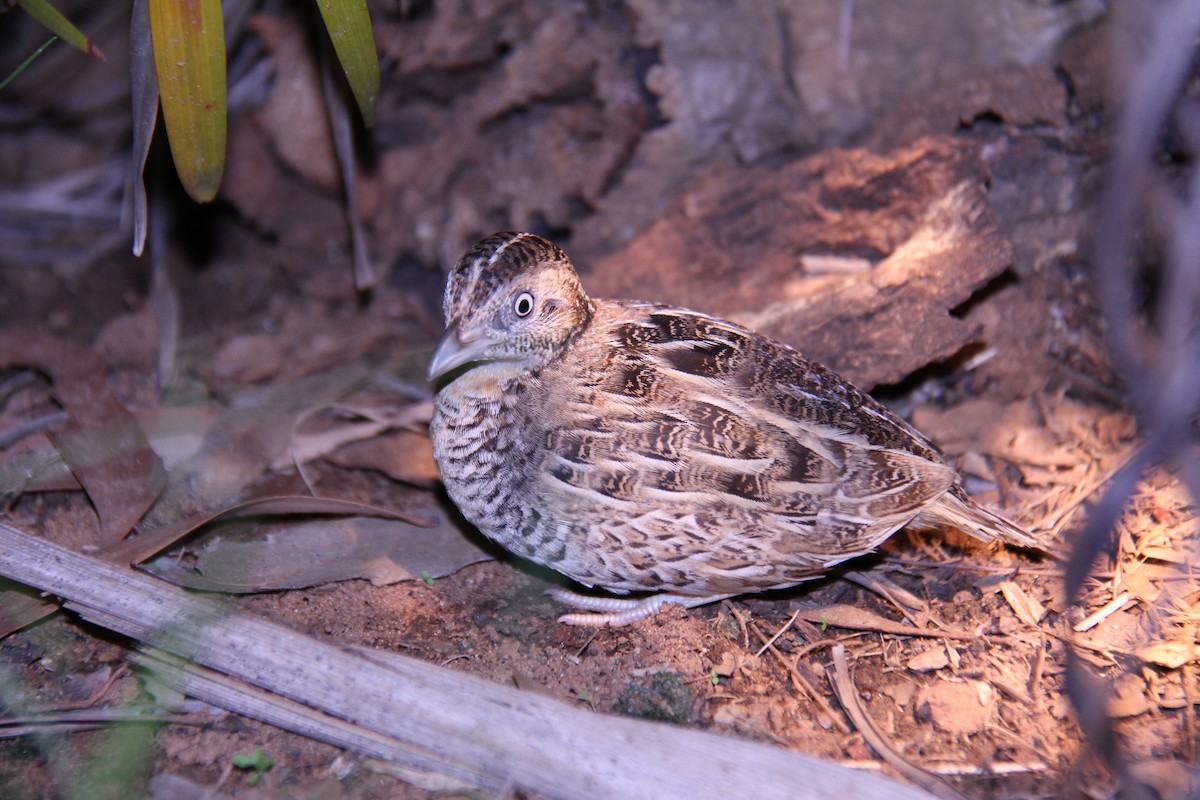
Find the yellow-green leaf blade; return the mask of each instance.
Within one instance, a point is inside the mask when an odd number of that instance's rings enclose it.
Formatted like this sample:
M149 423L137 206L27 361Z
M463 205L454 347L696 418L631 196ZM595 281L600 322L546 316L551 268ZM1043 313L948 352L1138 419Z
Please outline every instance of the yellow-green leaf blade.
M55 8L45 0L17 0L19 6L45 27L60 38L80 50L103 60L105 56L96 45Z
M371 126L375 121L380 82L378 58L370 20L365 0L317 0L317 4L341 65L366 125Z
M176 169L188 194L199 203L215 198L223 170L226 140L226 70L222 12L220 0L149 0L150 29L165 125Z

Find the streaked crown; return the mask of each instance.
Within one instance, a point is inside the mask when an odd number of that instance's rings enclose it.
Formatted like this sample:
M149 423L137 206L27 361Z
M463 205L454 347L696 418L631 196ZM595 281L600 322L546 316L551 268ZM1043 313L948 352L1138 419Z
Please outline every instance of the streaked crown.
M448 325L457 321L469 310L483 307L492 299L498 288L508 285L519 276L537 269L551 268L564 276L564 282L569 285L573 280L575 290L580 296L584 294L576 273L565 252L552 242L530 233L506 231L496 233L480 241L463 256L448 277L442 308Z

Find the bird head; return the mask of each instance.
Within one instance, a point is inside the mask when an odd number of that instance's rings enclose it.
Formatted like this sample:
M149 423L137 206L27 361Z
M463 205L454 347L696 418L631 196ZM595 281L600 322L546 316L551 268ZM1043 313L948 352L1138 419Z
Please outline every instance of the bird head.
M460 368L499 362L512 362L524 369L538 369L554 358L589 321L594 309L565 253L553 243L532 234L507 232L490 235L465 254L448 277L443 307L448 327L429 364L428 379L433 381Z

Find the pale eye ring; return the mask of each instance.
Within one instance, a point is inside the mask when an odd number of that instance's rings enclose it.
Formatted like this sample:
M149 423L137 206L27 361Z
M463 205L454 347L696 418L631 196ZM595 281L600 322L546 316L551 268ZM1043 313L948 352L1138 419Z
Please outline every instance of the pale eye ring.
M534 306L534 297L530 292L524 291L517 296L514 303L514 312L519 317L525 317L532 313Z

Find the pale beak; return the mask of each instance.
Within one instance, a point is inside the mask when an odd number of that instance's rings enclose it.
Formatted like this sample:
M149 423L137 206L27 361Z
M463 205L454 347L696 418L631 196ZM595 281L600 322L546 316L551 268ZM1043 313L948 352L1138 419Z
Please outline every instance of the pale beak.
M468 338L462 336L457 325L451 325L440 341L431 359L428 369L427 380L432 381L463 365L476 361L490 360L487 356L487 351L495 345L495 341L485 336L468 334Z

